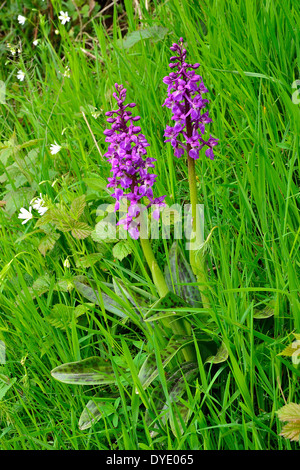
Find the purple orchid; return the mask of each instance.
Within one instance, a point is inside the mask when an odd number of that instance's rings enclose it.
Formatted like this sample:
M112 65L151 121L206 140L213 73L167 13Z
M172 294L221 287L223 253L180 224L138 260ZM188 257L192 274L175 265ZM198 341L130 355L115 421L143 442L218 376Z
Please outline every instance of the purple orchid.
M152 188L155 182L157 176L148 172L148 168L154 168L154 163L156 159L148 157L146 147L150 146L145 137L141 132L141 128L134 123L140 120L140 116L133 117L130 110L137 105L134 103L123 105L126 98L126 89L121 85L115 84L116 92L112 93L118 105L118 109L104 113L108 116L107 122L111 124L111 128L104 131L106 137L105 141L109 143L109 147L105 155L108 159L111 165L112 177L108 178L109 183L107 187L115 189L112 195L116 199L115 207L115 211L120 210L120 203L121 199L125 198L129 204L125 218L119 220L118 225L122 225L129 233L132 238L138 239L140 235L140 224L139 217L141 210L141 201L144 196L147 200L145 207L155 206L152 216L157 219L159 218L160 208L165 206L164 200L166 196L154 198Z
M199 66L199 64L189 64L185 61L187 52L183 47L183 38L180 38L179 44L174 43L169 49L177 54L170 58L171 62L169 66L173 71L168 76L164 77L163 81L168 87L168 95L163 105L172 110L172 118L175 122L174 127L167 126L164 135L167 139L164 142L170 142L174 149L174 153L177 158L180 158L186 150L189 156L195 160L199 158L199 153L202 148L207 146L205 153L208 158L214 159L213 147L218 144L218 140L210 136L208 140L204 140L202 136L205 132L205 124L212 122L212 120L209 116L209 111L202 112L209 101L201 96L208 91L204 84L201 76L196 74L195 71Z

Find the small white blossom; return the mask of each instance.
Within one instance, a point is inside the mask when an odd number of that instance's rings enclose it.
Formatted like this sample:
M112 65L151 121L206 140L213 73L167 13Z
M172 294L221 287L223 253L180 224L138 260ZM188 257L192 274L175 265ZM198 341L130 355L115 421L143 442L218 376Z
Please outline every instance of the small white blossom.
M63 74L64 77L70 78L70 69L68 65L67 67L66 65L65 70Z
M60 20L62 24L63 25L65 25L67 21L68 22L70 21L70 17L68 16L68 12L66 12L60 11L60 16L58 17Z
M37 39L33 41L33 45L36 46L38 45L39 39Z
M31 212L32 211L32 207L30 205L29 210L29 212L27 209L23 208L20 209L20 212L18 216L19 219L24 219L22 223L22 224L26 224L33 216Z
M70 263L68 258L67 257L63 263L63 266L67 268L70 268Z
M38 212L41 216L45 214L45 213L48 209L49 208L45 206L45 202L42 196L42 194L41 193L39 198L35 198L32 202L31 200L32 206L33 208L38 211Z
M17 76L18 80L23 81L24 81L25 75L25 73L21 70L19 70L17 74Z
M24 25L26 20L26 17L22 16L23 15L18 15L18 20L19 24Z
M57 154L61 149L61 146L55 141L54 140L54 144L51 144L50 149L50 153L53 155Z

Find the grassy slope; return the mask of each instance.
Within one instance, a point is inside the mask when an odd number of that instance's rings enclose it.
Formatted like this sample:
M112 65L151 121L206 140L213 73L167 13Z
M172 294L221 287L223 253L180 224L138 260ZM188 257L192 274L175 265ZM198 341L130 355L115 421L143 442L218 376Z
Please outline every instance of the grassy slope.
M91 241L77 241L67 235L53 251L44 258L37 249L39 234L19 239L31 231L30 224L21 227L15 212L10 218L0 209L0 255L1 263L0 334L7 347L7 361L0 372L18 379L0 403L0 448L5 449L75 449L112 448L235 449L288 449L295 446L277 435L281 427L275 413L286 401L299 402L299 371L278 354L289 341L292 330L300 332L299 285L299 214L297 204L299 193L299 107L291 102L292 85L299 69L299 12L292 1L282 2L223 1L185 2L172 0L158 5L152 15L144 11L145 27L160 26L169 30L160 41L142 40L129 49L122 47L116 15L108 38L98 19L94 24L94 60L80 52L80 43L71 42L61 26L62 43L57 54L48 40L32 55L28 47L22 56L28 73L25 82L16 84L16 68L2 66L1 74L7 79L7 105L2 107L5 118L0 123L1 141L8 140L15 129L18 144L40 138L37 164L24 175L36 191L70 203L74 191L79 194L87 193L84 179L94 174L109 176L109 168L99 153L81 112L83 106L101 153L105 152L103 112L96 121L88 113L88 104L105 111L111 107L111 93L115 82L126 84L129 101L137 102L144 133L151 144L149 155L157 157L158 193L172 195L168 202L181 202L187 195L186 171L184 161L174 161L171 150L163 144L163 128L171 122L167 110L161 107L166 91L161 79L168 73L169 45L181 35L187 40L190 62L201 62L201 74L209 90L212 124L209 129L220 141L214 163L205 158L197 162L200 201L204 202L207 234L216 225L209 249L210 268L215 318L229 350L229 361L215 368L201 367L202 383L193 390L189 402L194 414L183 436L175 437L170 430L163 431L153 441L144 422L144 410L135 394L123 389L120 400L111 399L117 411L87 431L79 431L77 422L84 404L99 391L90 388L64 385L51 379L50 370L59 364L102 353L104 336L96 332L101 324L106 328L106 341L114 340L118 324L108 327L100 309L90 312L81 327L62 330L45 320L55 302L74 306L76 292L58 292L53 290L55 279L68 279L69 274L61 265L66 256L73 254L72 272L80 275L84 270L74 266L81 253L97 252L98 247ZM95 265L93 276L103 280L110 270L122 277L121 263L112 264L109 252L101 263ZM34 301L27 286L47 272L52 282L46 293ZM125 268L136 272L149 283L140 252L126 261ZM89 223L94 225L96 204L106 201L105 193L89 191L90 205ZM261 308L274 299L274 317L257 321L253 316L257 308ZM54 158L49 155L49 145L55 140L68 146ZM130 32L138 29L138 20L131 11L130 2L126 2ZM125 330L129 348L133 350L138 333ZM65 64L70 66L71 78L61 79ZM159 249L159 261L165 260L165 247ZM195 313L194 323L196 328L201 325Z

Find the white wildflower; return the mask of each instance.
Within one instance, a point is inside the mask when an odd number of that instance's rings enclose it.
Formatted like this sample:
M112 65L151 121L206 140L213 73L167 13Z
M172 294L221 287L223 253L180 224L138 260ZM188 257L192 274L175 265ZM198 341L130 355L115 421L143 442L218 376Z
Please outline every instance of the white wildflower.
M70 69L68 65L67 67L66 65L65 70L63 74L64 77L70 78Z
M22 223L22 224L26 224L33 216L31 212L32 211L32 207L30 205L29 210L29 212L27 209L23 208L20 209L20 212L18 216L19 219L24 219Z
M35 198L32 202L31 200L32 206L33 208L38 211L38 212L41 216L45 214L45 213L48 209L49 208L45 206L45 202L42 196L42 194L41 193L39 198Z
M17 76L18 80L23 81L24 81L25 75L25 73L21 70L19 70L17 74Z
M24 25L26 20L26 17L22 16L23 15L18 15L18 20L19 24Z
M51 144L50 149L50 153L53 155L57 154L61 149L61 146L55 141L54 140L54 144Z
M36 46L38 45L39 39L37 39L33 41L33 45Z
M63 266L67 268L70 268L70 263L68 258L67 257L63 263Z
M67 24L65 23L70 21L70 17L68 16L68 12L66 12L60 11L60 16L58 17L62 24L63 25Z

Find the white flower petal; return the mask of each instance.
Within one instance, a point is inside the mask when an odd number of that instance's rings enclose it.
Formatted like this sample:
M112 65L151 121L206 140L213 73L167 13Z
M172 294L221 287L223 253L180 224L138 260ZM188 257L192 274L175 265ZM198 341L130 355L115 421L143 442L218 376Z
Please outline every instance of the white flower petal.
M19 24L24 25L26 21L26 17L22 16L23 15L18 15L18 20Z
M51 144L50 148L50 152L53 156L54 155L60 151L61 150L61 146L55 141L54 140L54 144Z
M25 73L21 70L19 70L17 74L17 76L18 80L23 81L24 81L25 75Z
M20 209L20 212L18 216L19 219L24 219L22 223L23 224L27 223L33 216L31 212L32 211L32 207L30 205L29 210L29 212L27 209L23 208Z

